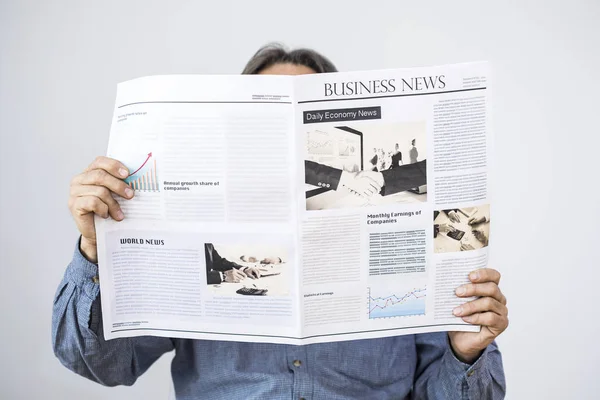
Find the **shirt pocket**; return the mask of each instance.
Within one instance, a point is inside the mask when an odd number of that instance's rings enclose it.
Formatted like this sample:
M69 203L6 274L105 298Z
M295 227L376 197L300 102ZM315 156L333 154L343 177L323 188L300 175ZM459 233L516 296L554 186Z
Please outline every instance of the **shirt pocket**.
M315 345L315 362L312 366L318 368L317 379L322 380L326 386L333 385L362 392L366 389L380 388L398 385L402 381L411 383L406 386L411 387L416 365L416 348L413 334L404 336L332 343L325 345Z

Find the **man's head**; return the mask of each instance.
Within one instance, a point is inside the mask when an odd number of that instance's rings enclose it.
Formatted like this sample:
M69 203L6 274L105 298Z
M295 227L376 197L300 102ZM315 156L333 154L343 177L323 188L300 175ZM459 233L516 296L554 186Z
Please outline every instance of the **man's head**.
M260 74L283 75L297 75L319 73L337 72L336 68L332 62L322 55L313 50L307 49L297 49L289 52L283 45L276 44L270 44L259 49L248 62L241 74Z
M416 139L413 139L411 142L412 146L415 146L416 143Z
M397 142L395 145L395 149L398 150L399 150L399 145Z

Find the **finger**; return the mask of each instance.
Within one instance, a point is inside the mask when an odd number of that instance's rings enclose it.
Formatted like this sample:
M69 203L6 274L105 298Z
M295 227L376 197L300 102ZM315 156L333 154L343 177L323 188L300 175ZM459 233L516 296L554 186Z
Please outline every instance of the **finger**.
M109 157L99 156L91 163L85 171L88 172L96 169L100 169L105 171L117 178L122 179L129 177L129 170L125 165L118 161Z
M77 197L73 202L72 206L72 210L73 214L77 216L81 216L92 213L98 215L103 218L108 218L109 215L108 210L108 205L107 205L97 197L93 196L86 196L82 197Z
M503 330L508 326L508 319L506 316L502 316L492 312L485 312L483 313L479 313L468 316L461 318L466 322L472 324L485 326Z
M379 192L381 189L381 187L377 181L372 178L367 176L363 176L362 178L367 186L372 190L376 192Z
M236 270L238 269L234 270L234 276L235 276L240 279L244 279L246 275L238 270Z
M459 297L471 297L475 296L480 297L491 297L501 302L502 302L503 296L497 284L490 282L484 282L486 283L470 284L462 285L456 289L456 295Z
M89 185L102 186L124 198L130 199L133 195L133 190L123 181L116 178L103 169L94 169L76 176L71 183L72 186L81 185Z
M371 196L378 192L377 185L372 179L365 177L361 179L364 181L360 183L362 183L360 192L365 195L367 196Z
M77 185L71 187L71 196L78 197L89 196L93 196L97 197L105 203L108 207L108 211L112 219L121 221L124 217L123 213L119 204L113 197L110 192L107 188L101 186L87 185Z
M484 297L466 303L462 305L457 307L453 311L454 316L466 316L471 315L477 313L489 312L493 312L499 315L508 315L508 310L505 305L497 300L490 297Z
M470 281L474 283L493 282L498 285L501 279L501 274L497 270L489 268L483 268L470 272L469 277Z

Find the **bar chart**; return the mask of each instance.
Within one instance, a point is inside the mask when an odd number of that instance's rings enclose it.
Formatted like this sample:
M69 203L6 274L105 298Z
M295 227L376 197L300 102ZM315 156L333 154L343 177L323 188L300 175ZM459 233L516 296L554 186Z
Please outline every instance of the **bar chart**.
M136 191L159 192L160 188L158 175L156 158L153 158L151 151L143 163L143 164L132 173L124 181L129 184L130 187Z

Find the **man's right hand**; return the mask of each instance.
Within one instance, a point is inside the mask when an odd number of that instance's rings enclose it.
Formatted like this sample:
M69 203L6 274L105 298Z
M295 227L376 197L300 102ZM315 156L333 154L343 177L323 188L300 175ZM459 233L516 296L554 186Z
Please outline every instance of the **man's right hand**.
M451 221L456 223L460 223L460 217L456 211L452 210L447 213L449 214L447 214L450 220Z
M125 217L119 205L112 195L113 193L130 200L134 194L133 190L123 181L129 174L127 167L118 161L107 157L100 156L95 159L86 170L72 179L70 189L69 208L79 230L81 234L81 240L80 249L83 255L91 262L97 262L96 232L94 222L94 213L105 218L111 217L119 222Z
M242 272L237 269L234 268L223 272L223 276L224 280L222 281L229 283L237 283L246 278L246 275Z
M440 224L439 227L440 232L452 232L456 231L456 228L449 224Z
M343 171L340 178L338 189L343 188L360 197L369 198L379 193L383 184L383 176L381 173L368 171L362 171L355 173Z

